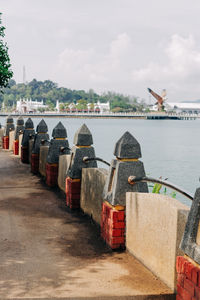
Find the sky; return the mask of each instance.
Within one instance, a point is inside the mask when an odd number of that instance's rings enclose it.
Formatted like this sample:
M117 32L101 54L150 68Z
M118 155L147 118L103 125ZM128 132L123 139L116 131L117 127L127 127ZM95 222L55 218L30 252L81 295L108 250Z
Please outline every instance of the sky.
M25 66L26 74L26 80L31 81L34 77L38 80L52 80L61 86L73 89L83 89L87 91L91 89L99 93L110 91L136 96L147 101L147 103L154 102L147 92L147 86L159 93L166 88L168 102L191 101L200 99L200 32L199 27L200 0L167 0L36 0L0 0L0 12L2 12L2 23L6 28L4 39L8 45L14 78L18 83L23 81L23 66Z

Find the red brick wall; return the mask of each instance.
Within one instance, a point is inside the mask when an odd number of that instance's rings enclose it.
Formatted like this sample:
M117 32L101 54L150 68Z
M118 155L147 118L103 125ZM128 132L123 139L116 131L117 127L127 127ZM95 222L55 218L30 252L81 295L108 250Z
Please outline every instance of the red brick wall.
M4 136L3 139L3 149L9 149L9 137L8 136Z
M52 164L46 163L46 184L51 187L53 187L57 186L58 182L58 164Z
M39 171L39 154L31 154L31 171L33 174L37 174Z
M81 184L81 180L79 179L72 179L68 177L66 179L66 203L69 208L70 206L70 209L79 209L80 207L80 200Z
M177 294L176 299L179 300L191 300L200 299L200 267L198 267L196 263L192 263L187 257L179 256L178 255L176 263L176 267L178 275L177 280Z
M105 241L112 249L125 248L125 210L116 210L116 208L111 206L111 205L106 202L104 202L102 206L101 225L101 235L102 237Z
M20 141L17 140L13 141L13 151L14 155L18 155L19 153L19 142Z

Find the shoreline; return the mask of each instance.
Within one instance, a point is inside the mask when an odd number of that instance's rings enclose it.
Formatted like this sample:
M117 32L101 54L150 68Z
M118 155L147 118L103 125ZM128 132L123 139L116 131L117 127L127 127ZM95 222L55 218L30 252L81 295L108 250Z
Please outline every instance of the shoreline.
M156 120L195 120L200 117L200 115L188 114L172 114L164 113L160 112L162 113L152 113L130 114L125 114L121 113L119 114L115 113L111 114L90 114L84 113L86 114L79 113L81 114L63 113L38 113L30 114L22 113L24 114L17 113L13 114L5 113L0 113L0 117L6 117L9 115L13 116L11 117L16 117L23 116L21 117L41 118L39 117L46 118L74 118L91 119L95 119L93 118L100 119L135 119Z

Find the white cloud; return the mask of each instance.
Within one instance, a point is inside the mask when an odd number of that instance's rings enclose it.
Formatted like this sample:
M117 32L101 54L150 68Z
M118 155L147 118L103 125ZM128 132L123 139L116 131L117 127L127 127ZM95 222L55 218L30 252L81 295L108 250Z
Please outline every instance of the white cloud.
M132 75L133 80L140 81L138 82L151 80L151 82L159 80L159 81L174 80L178 83L182 81L189 80L190 82L190 76L200 76L200 50L196 49L196 44L193 36L191 35L186 38L184 38L176 34L172 36L168 44L165 49L162 50L165 55L163 61L165 63L159 64L156 62L150 62L146 67L135 70L133 70Z
M107 48L107 53L103 53L96 48L90 48L86 50L67 48L59 54L57 64L55 68L54 75L55 77L59 72L63 77L63 82L69 83L72 87L78 84L81 88L85 88L104 89L112 89L117 82L123 81L122 75L130 66L128 57L132 51L132 46L131 39L127 33L121 33L114 39L110 43Z

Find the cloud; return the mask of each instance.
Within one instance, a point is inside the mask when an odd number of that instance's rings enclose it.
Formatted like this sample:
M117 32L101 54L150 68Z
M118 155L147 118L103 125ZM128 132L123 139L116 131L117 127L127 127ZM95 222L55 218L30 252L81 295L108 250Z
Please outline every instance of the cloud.
M196 50L196 44L193 36L190 34L186 39L176 34L171 37L169 42L165 49L163 49L164 57L163 62L165 63L159 64L156 62L149 62L146 67L135 70L132 71L132 79L139 82L146 81L150 80L151 82L156 81L161 81L174 80L178 83L188 80L194 80L194 77L200 77L200 50Z
M116 38L111 41L107 47L107 52L103 52L98 50L98 48L90 48L85 50L81 49L66 48L59 54L57 62L54 73L56 77L59 71L61 74L62 72L64 80L69 83L73 86L78 83L84 88L86 87L88 88L92 87L97 89L102 87L106 89L113 86L118 81L122 81L122 73L126 72L127 68L129 68L129 63L127 58L130 54L132 50L132 44L131 39L127 33L120 33Z

